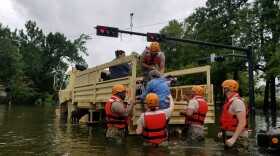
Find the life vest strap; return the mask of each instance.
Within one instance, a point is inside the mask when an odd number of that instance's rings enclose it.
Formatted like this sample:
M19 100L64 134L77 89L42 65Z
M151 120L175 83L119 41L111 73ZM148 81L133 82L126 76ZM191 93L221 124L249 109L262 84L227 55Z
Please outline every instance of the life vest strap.
M150 129L143 127L144 131L149 132L156 132L160 131L165 130L166 127L164 126L165 127L154 129Z
M244 128L248 128L248 124L246 124ZM232 125L232 127L237 127L237 125Z
M109 118L111 118L117 120L126 120L126 118L124 117L118 117L111 115L105 115Z
M143 136L144 139L151 140L159 139L166 138L167 135L165 133L164 135L156 136Z
M233 118L237 118L237 116L235 115L233 115ZM246 115L246 119L248 119L249 115Z
M188 121L195 122L197 122L201 124L202 126L204 123L205 122L197 119L189 118L188 118Z
M194 113L192 114L194 115L198 115L199 116L206 117L206 114Z

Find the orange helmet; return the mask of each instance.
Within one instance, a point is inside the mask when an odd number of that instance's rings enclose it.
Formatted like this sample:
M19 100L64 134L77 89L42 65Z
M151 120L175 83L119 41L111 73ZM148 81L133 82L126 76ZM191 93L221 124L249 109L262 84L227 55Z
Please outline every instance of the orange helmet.
M146 97L146 102L149 108L150 107L157 107L158 105L159 100L158 99L158 95L154 93L149 93Z
M150 45L149 51L150 50L152 52L156 52L160 51L160 46L158 42L152 42Z
M112 88L112 94L114 95L118 93L119 92L127 91L126 90L126 88L122 85L114 85Z
M223 91L225 87L226 88L227 88L232 91L238 91L239 85L237 81L230 79L229 80L225 80L222 84L221 86L223 87Z
M196 94L200 95L201 97L204 93L204 89L200 86L194 86L192 89L192 91Z

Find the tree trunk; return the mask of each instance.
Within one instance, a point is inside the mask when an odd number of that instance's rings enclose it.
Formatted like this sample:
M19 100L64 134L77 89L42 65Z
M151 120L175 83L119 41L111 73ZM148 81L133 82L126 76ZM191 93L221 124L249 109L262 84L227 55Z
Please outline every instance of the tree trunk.
M269 96L269 87L270 83L268 82L271 80L267 79L266 82L265 90L264 93L265 91L264 95L263 108L263 112L266 113L268 112Z
M270 78L271 87L270 85L270 91L271 95L270 93L271 105L271 112L272 114L276 114L276 102L275 87L275 78L276 77L272 76Z
M236 67L236 69L234 71L233 75L233 79L237 81L238 79L238 67Z

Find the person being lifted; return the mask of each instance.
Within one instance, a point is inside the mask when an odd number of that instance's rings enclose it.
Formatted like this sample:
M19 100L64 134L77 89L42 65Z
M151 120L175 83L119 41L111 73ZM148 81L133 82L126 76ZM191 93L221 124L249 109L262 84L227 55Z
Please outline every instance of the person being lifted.
M159 99L159 109L165 109L169 107L169 100L167 96L172 93L170 91L170 90L166 82L166 79L162 76L158 76L158 73L157 75L156 70L153 70L148 73L150 81L147 84L145 92L141 95L136 97L137 100L145 100L146 96L150 93L154 93L158 95Z
M142 53L140 58L141 68L142 66L143 80L146 82L150 81L149 80L149 75L148 75L151 70L155 70L157 75L157 76L161 76L164 74L165 68L165 57L164 53L160 50L160 46L158 42L152 42L150 45L150 47L146 47L146 48Z
M192 94L192 98L190 101L186 94L182 96L182 99L188 102L188 105L186 110L181 110L179 114L185 116L185 123L188 125L184 128L185 130L184 132L183 130L183 135L187 137L187 141L192 142L190 141L198 142L204 139L204 122L208 108L207 102L203 99L202 95L204 94L204 89L200 86L195 86L191 88Z
M173 112L174 108L174 102L171 93L168 97L170 101L170 107L166 109L161 110L157 107L159 102L159 99L156 93L150 93L146 96L145 100L148 106L148 110L144 113L141 114L138 123L136 131L137 135L142 134L142 135L144 139L144 145L153 145L157 146L160 145L164 145L168 143L167 141L167 137L166 120L171 117L171 113Z
M112 94L111 98L107 100L105 107L106 116L107 124L108 127L106 131L106 137L107 141L119 143L125 142L124 141L125 136L128 132L128 127L130 120L130 116L132 112L134 105L139 101L135 100L131 100L129 107L125 104L124 100L126 96L126 88L122 85L114 85L112 88Z
M225 144L225 147L229 147L233 150L241 151L244 152L248 152L249 143L248 134L248 107L246 102L238 93L238 91L239 85L237 81L230 79L229 80L225 80L222 84L223 89L223 93L227 98L226 102L223 107L222 112L220 119L221 123L221 127L222 132L219 132L217 136L220 138L223 137L223 140Z

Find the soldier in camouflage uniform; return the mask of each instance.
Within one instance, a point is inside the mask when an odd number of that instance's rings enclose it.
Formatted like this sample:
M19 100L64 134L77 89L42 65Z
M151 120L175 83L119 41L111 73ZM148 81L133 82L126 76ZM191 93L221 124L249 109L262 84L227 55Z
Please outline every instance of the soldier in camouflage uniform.
M231 150L241 151L244 152L248 151L249 146L248 131L248 107L245 100L239 96L238 91L239 86L237 82L234 80L227 80L222 83L223 91L227 98L227 100L223 107L222 114L220 118L221 122L221 128L222 132L219 132L217 136L221 139L223 136L223 140L225 144L225 146Z
M182 95L182 99L188 102L188 105L186 110L181 110L179 114L185 116L185 120L186 126L184 130L183 128L182 135L187 137L187 141L190 142L198 142L204 139L204 122L208 108L207 102L203 99L202 95L204 94L204 89L200 86L194 86L192 89L192 98L190 101L186 95Z
M128 127L130 120L130 116L132 112L134 106L137 102L138 101L134 100L131 101L129 107L125 104L124 100L126 96L126 88L122 85L116 85L112 87L112 94L113 94L110 99L106 102L105 108L107 124L108 128L106 131L106 139L111 142L123 143L125 136L128 132Z

